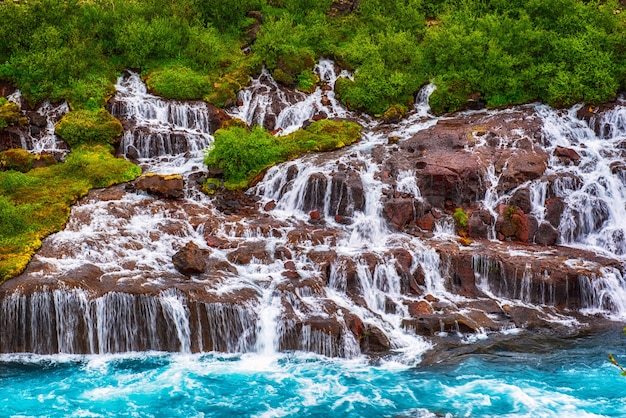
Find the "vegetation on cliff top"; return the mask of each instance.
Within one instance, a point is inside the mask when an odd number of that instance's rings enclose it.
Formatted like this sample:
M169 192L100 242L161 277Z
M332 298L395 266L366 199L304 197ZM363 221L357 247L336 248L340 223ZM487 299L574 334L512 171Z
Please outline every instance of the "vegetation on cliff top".
M127 161L114 157L110 146L97 145L93 146L82 145L74 149L64 163L33 169L25 173L12 170L0 172L0 249L0 283L5 280L18 274L23 270L35 251L40 247L42 238L51 233L62 229L69 216L70 206L83 196L92 188L108 187L114 184L132 180L140 174L140 168Z
M313 123L305 128L284 136L277 137L272 135L261 127L256 126L249 129L241 126L234 126L216 131L215 140L206 153L205 162L209 167L214 167L223 171L225 187L229 189L245 189L255 177L268 167L310 152L320 152L334 150L353 143L360 138L361 128L357 123L343 121L322 120Z
M182 0L178 1L152 0L79 1L33 0L26 2L3 2L0 6L3 34L0 40L0 78L15 83L33 104L49 96L52 100L67 99L73 109L97 109L103 107L121 68L134 68L143 72L151 89L162 96L183 99L204 99L223 106L232 103L236 92L263 64L284 84L311 89L310 72L320 56L335 58L343 67L354 70L354 80L343 79L336 85L340 97L348 106L379 115L395 104L409 105L420 87L431 80L439 87L432 96L432 108L439 113L465 107L469 100L484 102L489 107L540 100L559 107L582 101L604 102L626 87L626 51L622 42L626 29L618 1L556 0L549 2L539 0L501 1L368 0L349 2L298 0L228 0L220 1ZM355 10L342 10L340 5L356 6Z

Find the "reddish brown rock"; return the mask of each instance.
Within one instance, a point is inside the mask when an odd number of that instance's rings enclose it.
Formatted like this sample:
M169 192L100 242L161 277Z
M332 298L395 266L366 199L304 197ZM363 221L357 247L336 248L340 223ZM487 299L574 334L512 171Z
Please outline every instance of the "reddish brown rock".
M572 164L577 165L580 161L581 157L574 149L557 146L554 151L554 155L562 162L566 164Z
M178 271L185 275L189 276L202 273L207 269L207 259L210 254L210 251L201 249L194 243L190 240L186 245L173 255L172 260L174 265Z
M531 151L521 150L517 150L511 153L509 157L504 160L501 160L500 164L505 167L501 175L498 187L499 190L506 191L518 186L528 181L539 178L545 171L547 167L548 157L547 153L540 148L536 148Z
M428 315L433 313L433 309L429 302L425 300L417 302L412 302L408 304L409 315L413 317L418 317L422 315Z
M430 212L425 215L416 219L416 223L419 228L425 231L433 231L435 226L435 222L436 220L434 216L431 212Z
M414 219L415 213L414 198L393 198L388 200L384 203L383 212L386 218L394 225L397 230L401 230L405 225Z
M268 250L266 248L264 242L246 242L240 244L238 248L228 254L227 259L234 264L247 265L254 261L263 264L269 264L272 260Z
M134 185L136 189L145 191L153 195L166 198L175 199L184 198L184 180L180 174L167 175L152 173L146 173L138 178L135 182Z

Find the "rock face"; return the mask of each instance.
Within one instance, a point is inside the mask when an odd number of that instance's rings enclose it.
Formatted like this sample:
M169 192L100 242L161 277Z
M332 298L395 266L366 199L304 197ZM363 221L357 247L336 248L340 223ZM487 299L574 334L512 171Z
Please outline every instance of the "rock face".
M421 128L403 132L389 121L368 128L374 140L355 149L312 155L268 170L266 177L246 192L218 189L209 197L193 193L207 173L197 171L186 177L147 173L131 185L92 191L74 207L65 232L43 241L41 249L22 275L0 285L0 352L69 353L103 353L141 350L246 352L256 350L306 350L329 356L385 355L403 344L421 344L423 337L450 344L463 340L458 334L479 333L495 338L511 327L539 330L543 333L575 332L561 324L576 321L584 327L599 323L597 312L622 312L626 268L620 256L609 257L564 244L595 233L611 220L613 206L601 199L599 185L608 178L626 184L622 150L603 170L604 178L591 183L585 177L593 147L551 145L536 108L530 106L498 112L484 111L447 116ZM284 89L263 73L250 89L265 94L271 104L251 110L249 117L274 130L286 105L303 100L302 94ZM186 128L167 133L172 141L164 150L136 145L142 136L151 136L150 127L128 117L124 122L129 133L125 157L182 155L191 149ZM322 87L312 119L331 114L331 82ZM189 118L193 109L208 109L203 103L193 103L168 113L168 118ZM215 109L208 111L210 129L222 126L228 117ZM349 13L359 2L334 1L334 14ZM109 104L122 119L130 110L122 100ZM618 227L609 236L616 248L626 240ZM33 115L29 125L44 129L43 122ZM580 201L570 199L565 190L582 196ZM256 24L247 35L253 42ZM405 115L401 124L419 115ZM162 198L154 200L137 189ZM251 16L259 23L263 17L255 13ZM608 237L592 236L599 243Z

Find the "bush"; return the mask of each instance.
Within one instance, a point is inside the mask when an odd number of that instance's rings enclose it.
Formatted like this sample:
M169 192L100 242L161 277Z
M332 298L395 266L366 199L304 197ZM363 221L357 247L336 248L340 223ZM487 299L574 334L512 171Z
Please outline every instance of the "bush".
M9 101L5 98L0 98L0 130L8 126L22 124L26 124L27 120L21 116L20 109L19 105Z
M208 166L218 168L223 171L226 187L233 189L246 189L249 183L266 168L308 152L330 151L351 144L360 138L361 129L359 125L345 121L339 122L324 120L313 123L306 128L282 137L275 137L259 126L248 129L240 126L236 126L216 131L214 143L207 149L204 161Z
M23 173L27 172L31 170L33 166L34 156L27 151L23 149L18 148L16 149L11 149L1 152L0 153L0 170L13 170L18 171Z
M215 140L207 152L204 162L209 166L217 167L223 171L225 179L231 183L240 183L257 174L266 167L280 160L283 152L276 138L262 128L257 126L249 130L238 127L234 127L227 130L221 129L215 132Z
M211 94L211 85L207 76L194 71L187 67L181 66L171 67L151 73L147 78L146 82L149 89L159 95L168 98L184 100L189 99L201 99L206 95Z
M101 109L95 110L78 110L67 113L56 125L56 133L72 147L83 143L98 144L114 144L122 134L122 126L120 121L115 118L105 109Z

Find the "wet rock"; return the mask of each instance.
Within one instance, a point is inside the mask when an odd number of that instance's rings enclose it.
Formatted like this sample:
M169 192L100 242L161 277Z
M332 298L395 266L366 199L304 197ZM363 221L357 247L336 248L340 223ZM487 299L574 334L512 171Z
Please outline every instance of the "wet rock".
M469 217L467 230L468 232L468 237L475 239L481 239L488 238L489 232L491 228L491 214L486 210L479 210L477 211L472 211Z
M210 250L200 249L194 242L190 241L182 248L171 257L174 265L178 271L187 276L203 273L207 267L207 259L210 254Z
M540 149L536 149L531 152L524 150L517 150L511 153L505 161L501 159L500 164L505 167L501 175L498 185L498 190L503 191L510 190L528 181L539 178L545 171L547 167L548 157L547 153Z
M365 324L362 338L360 340L361 351L366 354L386 352L392 347L388 337L383 331L371 324Z
M526 214L518 207L514 205L499 205L498 208L499 215L495 227L497 233L504 239L509 239L514 238L523 242L528 242L532 236L531 233L534 232L531 227L531 222Z
M434 231L435 226L435 222L436 220L434 216L431 212L427 213L427 214L416 219L416 223L419 228L425 231Z
M156 196L172 199L179 199L184 197L184 181L181 175L177 174L167 175L152 173L146 173L138 178L134 183L134 187L138 190L142 190Z
M391 198L384 202L383 213L388 220L392 223L397 230L402 230L403 227L415 218L415 199L407 197L408 198Z
M509 200L509 205L514 205L518 207L525 213L531 213L531 196L529 188L524 187L516 190Z
M271 256L265 246L265 242L245 242L238 245L240 246L227 255L227 259L234 264L245 265L251 264L252 262L264 264L270 264L272 260Z
M555 228L548 222L542 222L539 226L535 235L535 243L539 245L548 246L555 245L559 237L559 231Z
M557 146L554 151L554 155L564 164L571 164L578 165L580 161L581 157L574 149Z
M423 300L418 302L412 302L408 303L408 307L409 315L413 317L418 317L422 315L429 315L434 313L433 309L431 305L428 301Z
M566 207L566 204L561 197L554 197L546 200L545 205L546 210L545 219L555 228L559 227L561 217Z
M303 203L302 210L311 212L315 210L320 211L324 211L326 193L328 180L324 174L320 173L314 173L307 179L307 187L303 199Z
M365 195L362 182L358 173L354 171L335 172L332 177L330 202L331 214L350 217L353 216L355 210L362 211L365 205Z
M284 246L280 246L275 249L274 254L274 258L280 260L291 260L293 256L292 257L292 253L290 249Z

